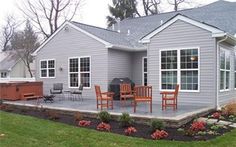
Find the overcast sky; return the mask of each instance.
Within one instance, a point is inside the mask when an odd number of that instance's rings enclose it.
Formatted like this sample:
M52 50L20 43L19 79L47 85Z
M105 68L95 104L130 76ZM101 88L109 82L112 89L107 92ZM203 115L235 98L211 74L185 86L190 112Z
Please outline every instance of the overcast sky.
M82 12L79 12L77 16L76 16L74 20L77 21L84 23L101 27L106 27L106 16L109 15L108 6L109 3L110 5L112 0L85 0L86 2L82 9ZM18 9L17 7L17 3L19 6L23 0L0 0L0 25L3 25L6 15L11 14L15 14L13 15L17 18L21 17L22 14L21 13ZM195 3L199 5L203 5L211 3L216 1L218 0L194 0ZM162 0L163 3L162 8L165 12L173 10L173 8L166 4L167 0ZM230 1L236 1L236 0L227 0ZM181 7L185 7L187 6L183 6Z

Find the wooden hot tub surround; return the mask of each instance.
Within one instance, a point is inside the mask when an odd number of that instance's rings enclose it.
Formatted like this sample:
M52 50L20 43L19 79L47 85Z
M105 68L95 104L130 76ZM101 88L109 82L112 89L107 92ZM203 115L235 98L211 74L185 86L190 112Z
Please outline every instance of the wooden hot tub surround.
M0 83L0 98L6 100L24 100L28 98L24 95L30 94L35 96L42 97L43 93L43 82L11 82L7 83Z

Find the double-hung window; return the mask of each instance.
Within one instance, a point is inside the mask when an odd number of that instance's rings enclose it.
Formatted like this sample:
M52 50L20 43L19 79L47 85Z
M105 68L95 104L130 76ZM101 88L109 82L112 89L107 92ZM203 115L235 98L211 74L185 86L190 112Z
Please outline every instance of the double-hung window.
M79 87L79 83L83 84L83 88L84 87L90 88L91 86L91 61L90 57L77 57L73 58L69 58L69 85L71 88L75 88Z
M230 86L230 51L228 51L224 49L220 49L220 90L222 91L229 90Z
M236 52L235 50L234 63L234 87L236 91Z
M53 59L48 59L46 60L41 60L40 63L40 77L43 78L51 78L55 77L55 60Z
M143 67L143 85L146 86L147 86L147 73L148 75L147 70L147 57L143 57L143 63L142 61Z
M7 78L7 72L1 72L1 78Z
M180 90L185 91L199 91L199 52L198 48L192 48L194 49L188 49L168 50L162 50L161 53L161 90L174 90L176 85L179 84L180 86Z

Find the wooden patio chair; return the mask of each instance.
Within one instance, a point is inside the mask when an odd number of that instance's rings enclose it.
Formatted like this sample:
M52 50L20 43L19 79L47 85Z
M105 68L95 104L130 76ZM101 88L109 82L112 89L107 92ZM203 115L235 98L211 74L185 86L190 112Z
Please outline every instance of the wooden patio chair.
M172 106L174 111L175 110L177 109L177 100L179 89L179 85L176 85L175 90L174 92L166 91L164 91L160 93L162 96L162 110L166 109L167 106Z
M125 106L127 98L128 99L132 99L133 101L134 97L134 94L131 87L131 84L122 83L121 85L120 83L120 98L121 106Z
M152 113L152 86L138 86L140 87L135 87L134 90L134 112L135 114L136 110L137 103L145 102L150 103L150 113Z
M97 110L99 107L99 105L102 111L103 107L107 108L107 110L110 106L112 110L113 108L113 97L114 93L112 92L101 92L100 86L99 85L95 85L96 98L97 102Z

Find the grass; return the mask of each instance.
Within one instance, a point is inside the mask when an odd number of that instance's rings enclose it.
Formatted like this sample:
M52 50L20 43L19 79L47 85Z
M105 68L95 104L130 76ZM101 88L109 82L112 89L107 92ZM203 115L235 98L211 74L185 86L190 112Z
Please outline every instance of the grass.
M205 146L209 147L222 146L226 147L229 146L236 146L236 128L233 131L215 139L208 141L188 142L172 141L158 140L160 141L148 140L123 136L110 133L100 132L93 130L83 128L79 128L60 123L49 121L27 116L18 115L0 111L0 134L5 134L4 136L0 136L0 147L10 147L14 146L21 147L44 146L59 147L84 146L88 147L105 146L107 147L112 146L123 147L121 146L127 147L148 146L146 147L167 146L182 146L199 146L203 147Z

